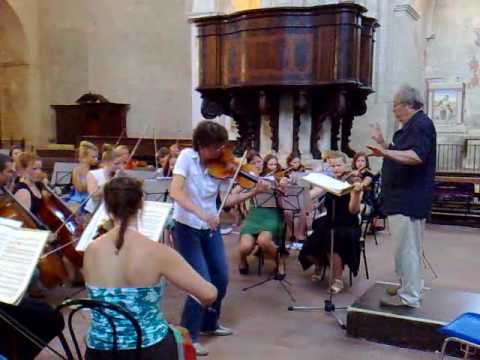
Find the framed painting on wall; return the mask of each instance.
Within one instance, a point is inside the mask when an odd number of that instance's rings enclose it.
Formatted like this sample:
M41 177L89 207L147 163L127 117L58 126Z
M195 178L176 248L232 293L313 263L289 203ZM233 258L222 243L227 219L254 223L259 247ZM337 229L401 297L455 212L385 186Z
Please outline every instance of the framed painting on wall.
M428 114L435 124L453 130L459 130L458 127L463 127L464 121L463 117L464 113L465 83L460 83L429 82L427 93L428 103Z

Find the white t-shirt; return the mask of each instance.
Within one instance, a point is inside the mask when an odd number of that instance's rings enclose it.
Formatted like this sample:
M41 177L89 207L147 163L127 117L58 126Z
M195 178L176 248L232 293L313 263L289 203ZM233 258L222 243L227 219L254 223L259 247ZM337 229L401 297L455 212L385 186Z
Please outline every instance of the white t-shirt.
M107 178L105 172L103 168L99 168L101 169L91 170L88 172L92 175L93 175L96 180L97 184L97 187L103 186L107 181ZM95 199L90 198L85 206L85 210L90 213L93 213L99 204L99 202L94 200Z
M199 154L191 148L182 150L177 160L173 171L173 175L179 175L185 177L184 190L191 200L194 205L202 209L206 212L213 215L217 213L217 206L216 201L221 181L215 179L208 175L207 169L201 166L200 161ZM208 229L207 223L199 218L191 212L183 208L175 201L174 206L173 218L178 222L189 226L196 229Z

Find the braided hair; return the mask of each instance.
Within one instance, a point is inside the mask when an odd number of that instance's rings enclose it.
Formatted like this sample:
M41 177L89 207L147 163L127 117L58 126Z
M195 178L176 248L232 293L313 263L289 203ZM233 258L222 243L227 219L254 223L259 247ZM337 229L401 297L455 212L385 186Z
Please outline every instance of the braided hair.
M125 233L130 219L138 214L143 205L143 197L142 182L132 177L116 177L109 181L104 187L104 198L107 212L115 219L120 222L120 227L115 244L118 253L123 246Z

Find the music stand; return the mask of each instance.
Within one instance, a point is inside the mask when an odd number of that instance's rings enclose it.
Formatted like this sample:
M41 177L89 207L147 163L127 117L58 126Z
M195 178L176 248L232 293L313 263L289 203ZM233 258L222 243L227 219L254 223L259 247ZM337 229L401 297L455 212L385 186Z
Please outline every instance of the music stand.
M160 202L171 202L169 196L169 189L172 178L170 177L160 177L162 178L148 179L143 180L143 191L145 196L145 200L155 201Z
M334 250L335 234L335 221L336 201L335 194L333 194L332 201L332 212L331 219L332 227L330 233L330 260L329 283L329 298L324 300L324 306L294 306L292 305L288 307L288 311L312 311L323 310L328 313L331 313L339 325L342 329L346 329L345 323L336 315L335 310L346 310L348 307L336 307L333 301L333 293L331 290L333 279L333 273L332 266Z
M274 190L260 193L254 196L253 199L255 207L275 208L279 211L300 211L303 207L303 199L304 191L303 187L294 186L290 186L285 190L285 194L279 194L279 192ZM288 287L292 285L286 278L286 263L283 255L288 255L285 242L286 232L286 223L284 225L276 255L276 261L278 265L282 261L285 272L284 276L282 276L276 272L271 275L266 279L255 284L249 286L242 289L245 292L252 289L273 281L278 281L281 287L289 297L292 304L297 301Z

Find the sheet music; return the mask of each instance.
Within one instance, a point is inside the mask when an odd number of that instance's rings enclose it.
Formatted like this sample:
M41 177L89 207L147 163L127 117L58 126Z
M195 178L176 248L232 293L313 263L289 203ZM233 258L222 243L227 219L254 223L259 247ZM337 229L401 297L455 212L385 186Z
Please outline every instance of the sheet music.
M17 228L21 228L23 224L23 222L7 218L1 217L0 218L0 225L11 226L9 227Z
M306 176L302 178L302 179L322 188L328 192L338 196L343 195L349 192L353 189L352 185L346 182L341 181L328 176L321 173L311 173Z
M50 233L49 231L24 229L10 227L0 224L0 302L11 304L17 304L21 299L28 286L39 259Z
M138 219L139 232L153 241L158 241L163 233L164 228L172 210L173 206L171 203L158 202L154 201L145 201L143 209ZM82 252L86 249L97 233L98 225L109 219L104 203L102 203L93 216L83 233L75 249Z

